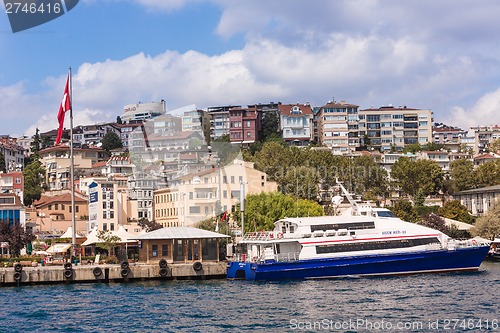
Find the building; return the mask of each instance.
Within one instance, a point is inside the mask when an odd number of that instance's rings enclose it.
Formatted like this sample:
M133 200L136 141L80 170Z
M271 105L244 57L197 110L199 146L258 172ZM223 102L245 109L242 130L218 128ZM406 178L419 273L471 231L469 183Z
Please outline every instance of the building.
M31 146L34 140L33 137L25 136L23 136L16 139L17 144L23 148L24 152L24 156L25 158L31 156L32 151L31 150L32 147Z
M179 216L185 216L185 212L183 210L185 205L180 201L179 196L180 196L177 188L164 188L158 190L154 192L154 221L164 227L176 227L183 226L180 220Z
M177 183L168 190L160 190L155 192L154 205L154 211L155 221L160 221L166 225L170 223L176 223L180 226L194 226L199 222L213 217L223 212L232 213L240 200L240 192L243 186L246 195L251 194L259 194L263 192L277 192L277 183L268 181L266 174L254 168L253 163L235 160L230 164L217 168L208 169L197 173L193 173L180 177ZM217 205L220 199L220 206Z
M159 262L163 258L168 264L189 263L193 263L198 262L197 267L193 265L194 269L198 271L203 268L199 263L210 261L215 262L219 261L219 244L221 239L227 238L231 237L214 232L196 228L182 227L174 227L172 228L163 228L138 236L138 240L142 243L139 249L139 261L148 263L153 262Z
M96 124L90 125L78 126L73 129L73 139L74 147L81 147L93 145L96 145L102 142L103 139L106 134L111 132L116 134L120 137L121 129L114 123L105 123L101 124Z
M142 122L130 122L128 123L116 124L116 127L119 128L120 132L120 137L122 142L122 146L128 150L129 148L129 142L132 132L142 125Z
M280 115L280 128L282 132L282 136L285 141L293 145L302 146L307 146L313 139L313 112L311 106L308 104L279 104L278 107Z
M319 142L323 145L331 148L334 154L344 154L355 150L360 144L360 140L358 136L358 110L359 106L342 102L331 101L320 108L317 115L318 137Z
M141 103L141 102L134 104L124 105L124 112L121 117L122 122L127 123L140 121L144 121L150 119L166 114L166 104L165 100L161 100L161 102Z
M61 234L69 228L67 227L72 227L72 217L71 194L69 190L62 190L60 191L49 191L42 194L39 200L35 201L33 205L36 210L36 214L39 218L36 221L35 229L42 233ZM75 191L75 214L76 232L81 234L85 232L88 219L88 197L79 191Z
M7 221L10 225L19 224L24 228L26 225L26 218L25 214L26 210L20 198L14 193L0 193L0 221Z
M128 224L129 214L128 196L127 177L119 175L105 177L101 176L97 177L83 177L79 179L81 191L89 197L89 217L88 224L86 228L87 232L95 228L99 230L107 230L111 231L118 230L119 226Z
M49 190L58 190L71 188L70 171L71 164L70 153L70 149L67 145L61 144L63 145L54 146L44 149L39 152L40 160L46 171L46 183L48 186ZM87 148L73 148L75 178L91 171L95 163L108 160L110 154L98 147L91 147Z
M143 172L136 172L128 177L128 181L127 214L129 222L138 221L144 218L150 221L153 220L153 208L154 192L157 188L158 178Z
M443 151L439 150L437 151L422 151L417 153L417 156L421 159L427 159L436 162L436 163L443 171L448 172L450 169L450 161L449 152L447 151Z
M425 145L433 141L433 137L432 128L433 114L431 110L416 109L405 107L383 106L377 109L367 109L359 111L359 136L363 144L381 151L401 151L406 145L415 144Z
M494 161L500 158L500 156L496 154L492 153L487 153L483 154L477 155L473 157L473 162L475 167L479 166L486 163Z
M185 111L182 116L182 131L197 131L201 133L205 139L206 143L210 141L210 117L207 111L201 110L193 110L189 111Z
M20 199L23 204L24 186L24 180L23 173L19 171L10 172L6 173L0 172L0 193L13 193L17 195Z
M457 127L448 126L441 124L433 127L432 132L433 130L433 143L440 144L451 151L455 152L459 151L462 143L462 138L465 138L467 136L467 132Z
M458 201L468 209L471 214L476 216L485 214L494 202L500 200L500 185L491 186L458 192L453 194L453 198Z
M229 110L230 132L230 142L233 143L248 144L259 140L262 123L262 113L255 107L250 107L248 108L233 108Z
M230 106L224 106L210 107L206 109L210 117L210 137L211 141L217 139L219 139L224 136L230 134L230 129L229 110L232 108L239 108L242 106L234 106L228 105Z
M15 171L21 171L24 167L24 150L21 146L17 144L16 140L8 136L0 136L0 151L4 157L6 170L4 170L8 172Z
M477 154L484 152L486 152L490 144L494 141L500 138L500 126L495 125L493 126L483 126L471 127L470 130L474 138L474 153Z

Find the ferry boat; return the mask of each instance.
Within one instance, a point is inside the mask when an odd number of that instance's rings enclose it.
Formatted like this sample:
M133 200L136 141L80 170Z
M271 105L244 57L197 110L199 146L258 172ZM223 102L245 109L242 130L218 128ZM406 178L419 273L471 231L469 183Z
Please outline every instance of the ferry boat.
M275 230L268 232L255 232L247 233L240 242L241 253L234 255L227 265L227 279L270 280L323 278L350 276L402 275L409 274L460 271L476 271L491 248L486 244L480 244L474 240L461 241L452 239L437 230L401 220L387 209L359 205L348 196L352 206L351 214L332 216L285 218L275 222Z

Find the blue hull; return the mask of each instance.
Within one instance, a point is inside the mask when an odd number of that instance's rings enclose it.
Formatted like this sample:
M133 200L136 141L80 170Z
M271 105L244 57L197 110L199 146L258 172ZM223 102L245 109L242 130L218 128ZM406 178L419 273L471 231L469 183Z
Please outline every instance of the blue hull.
M321 278L349 276L396 275L458 271L472 271L477 270L489 251L489 246L462 248L454 250L442 250L419 252L345 257L339 258L316 259L281 262L252 263L246 262L229 262L227 269L227 278L232 279L263 280L275 280Z

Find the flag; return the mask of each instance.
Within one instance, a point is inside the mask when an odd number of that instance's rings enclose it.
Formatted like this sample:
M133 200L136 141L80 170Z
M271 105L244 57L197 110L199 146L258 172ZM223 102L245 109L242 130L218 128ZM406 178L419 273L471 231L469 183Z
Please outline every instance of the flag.
M64 124L65 113L69 110L71 109L71 104L69 91L69 87L70 75L68 74L63 97L60 105L57 117L59 125L59 126L55 143L56 145L60 143L62 136Z

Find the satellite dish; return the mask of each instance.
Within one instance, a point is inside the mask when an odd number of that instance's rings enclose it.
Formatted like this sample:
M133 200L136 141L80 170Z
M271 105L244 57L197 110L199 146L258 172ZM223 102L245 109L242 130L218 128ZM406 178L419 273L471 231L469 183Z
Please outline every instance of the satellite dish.
M340 205L342 203L343 199L343 197L341 196L334 196L332 199L332 204L336 206Z

